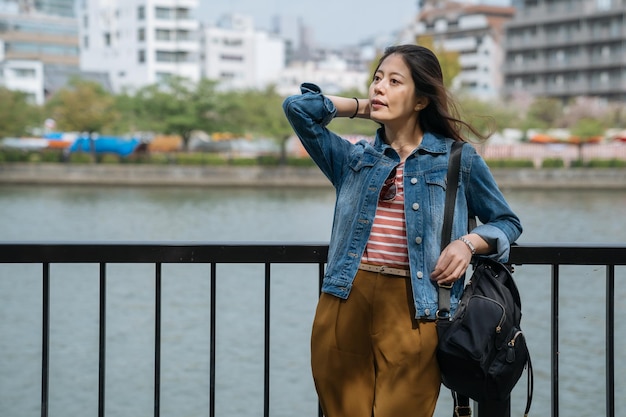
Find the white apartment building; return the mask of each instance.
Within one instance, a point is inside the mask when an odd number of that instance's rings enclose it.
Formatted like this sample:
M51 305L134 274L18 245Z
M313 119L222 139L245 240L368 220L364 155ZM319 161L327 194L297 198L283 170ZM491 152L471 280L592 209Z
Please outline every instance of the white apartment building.
M198 0L82 0L78 14L81 52L80 59L80 68L84 71L105 72L109 74L114 92L120 92L126 89L132 91L143 86L160 82L168 77L179 76L195 81L200 79L199 53L200 49L199 32L199 23L192 15L192 10L198 6Z
M284 96L300 93L300 85L304 82L308 82L316 84L327 94L338 94L344 91L355 89L361 91L367 91L367 86L371 75L366 71L348 69L347 61L339 58L331 56L325 61L317 62L313 61L299 62L295 62L281 72L280 80L277 84L277 92Z
M10 90L19 91L24 92L32 104L43 105L45 100L44 93L44 64L38 60L4 60L0 59L0 85ZM1 41L0 42L0 50L2 48Z
M203 48L203 77L219 82L218 88L225 90L240 89L261 89L278 81L280 73L285 66L286 56L284 40L276 35L263 31L255 30L252 18L248 16L234 14L225 16L218 21L216 25L205 28L203 32L204 43Z
M516 10L512 7L496 6L457 2L446 0L426 0L422 9L418 16L415 28L415 36L432 36L436 45L441 46L446 50L458 52L461 66L461 72L453 81L454 87L466 91L479 98L486 99L494 98L500 95L503 85L503 79L501 69L504 58L504 25L513 18Z

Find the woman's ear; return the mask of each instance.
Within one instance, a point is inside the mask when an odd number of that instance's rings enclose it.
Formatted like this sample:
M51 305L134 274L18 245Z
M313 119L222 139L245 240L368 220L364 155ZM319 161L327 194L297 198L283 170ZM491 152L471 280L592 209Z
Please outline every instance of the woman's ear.
M420 111L427 107L429 103L429 99L426 97L419 97L417 100L416 106L414 108L415 111Z

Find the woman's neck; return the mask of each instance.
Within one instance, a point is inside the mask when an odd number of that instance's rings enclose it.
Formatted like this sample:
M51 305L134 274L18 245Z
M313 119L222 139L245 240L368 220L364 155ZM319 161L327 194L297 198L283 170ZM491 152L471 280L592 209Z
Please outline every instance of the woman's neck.
M403 161L420 145L423 137L423 133L418 125L413 129L406 129L394 130L386 126L385 127L385 132L387 143L397 152L400 157L401 161Z

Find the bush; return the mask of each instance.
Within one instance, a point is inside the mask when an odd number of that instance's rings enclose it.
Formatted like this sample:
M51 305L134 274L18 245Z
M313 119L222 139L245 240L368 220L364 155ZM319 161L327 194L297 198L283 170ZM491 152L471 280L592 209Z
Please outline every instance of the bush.
M24 151L19 149L11 149L10 148L6 149L0 150L0 160L4 162L27 162L29 159L29 152Z
M257 161L259 165L264 166L276 166L280 165L280 157L275 155L262 155L257 158Z
M196 152L194 153L179 153L175 154L173 159L174 163L181 165L195 166L200 165L223 165L227 163L225 159L221 155L210 153Z
M98 161L99 163L108 164L118 164L120 163L122 159L119 155L111 153L107 153L98 156Z
M563 168L565 165L564 160L560 158L547 158L542 161L542 168Z
M315 165L314 161L310 158L308 157L304 157L306 158L288 158L287 161L287 165L293 166L306 167L314 167Z
M69 162L72 163L84 164L93 162L91 154L82 152L77 152L75 153L71 153L69 156Z
M170 164L171 160L170 155L163 153L155 153L139 157L134 161L138 163L143 163L161 165L165 165Z
M594 168L622 168L626 167L626 161L617 159L602 160L598 159L592 159L587 163L587 167Z
M62 162L63 160L63 151L61 150L45 150L40 153L40 158L41 162L50 163L55 163Z
M534 168L533 160L519 159L492 159L490 160L486 160L487 165L491 168Z
M230 164L234 166L254 166L258 165L257 163L257 159L255 158L234 158L230 160Z

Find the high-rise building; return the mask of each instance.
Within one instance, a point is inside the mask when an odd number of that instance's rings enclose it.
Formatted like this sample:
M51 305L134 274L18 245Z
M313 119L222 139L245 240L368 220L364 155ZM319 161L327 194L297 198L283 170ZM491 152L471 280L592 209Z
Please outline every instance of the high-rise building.
M475 96L486 99L497 97L500 93L502 86L501 66L503 61L503 50L504 24L514 17L515 9L511 7L484 5L472 3L462 3L446 0L425 0L418 15L415 27L415 35L432 37L435 44L448 51L458 52L461 70L453 81L454 88L466 91Z
M19 0L22 2L28 2L34 5L35 10L42 14L53 15L68 17L76 17L75 8L75 0Z
M78 32L77 21L71 18L38 14L27 14L0 14L0 47L3 51L3 59L21 59L38 60L45 64L58 64L78 67L79 61Z
M519 0L520 7L514 19L507 24L506 57L503 69L505 81L505 93L509 96L520 94L556 98L565 102L577 96L593 96L609 101L626 101L626 0Z
M125 89L134 90L143 86L160 82L169 77L178 76L196 81L200 78L199 54L200 50L199 31L199 23L192 15L192 11L199 4L197 0L84 0L79 9L79 23L81 54L80 59L81 70L96 71L106 71L110 76L114 91L119 92Z
M4 8L8 13L0 13L0 85L13 90L19 90L25 92L34 104L43 104L46 96L53 93L58 88L58 84L52 85L46 76L48 68L52 67L70 72L76 72L79 67L78 29L76 20L73 18L32 13L21 12L16 8Z
M7 12L23 14L38 14L52 16L59 16L71 18L76 17L75 8L75 0L0 0L0 12Z
M285 41L275 34L264 31L255 30L252 17L241 15L233 14L224 16L219 20L218 24L204 29L203 34L204 43L203 48L203 77L219 82L219 88L226 89L260 89L277 82L281 70L285 68Z

